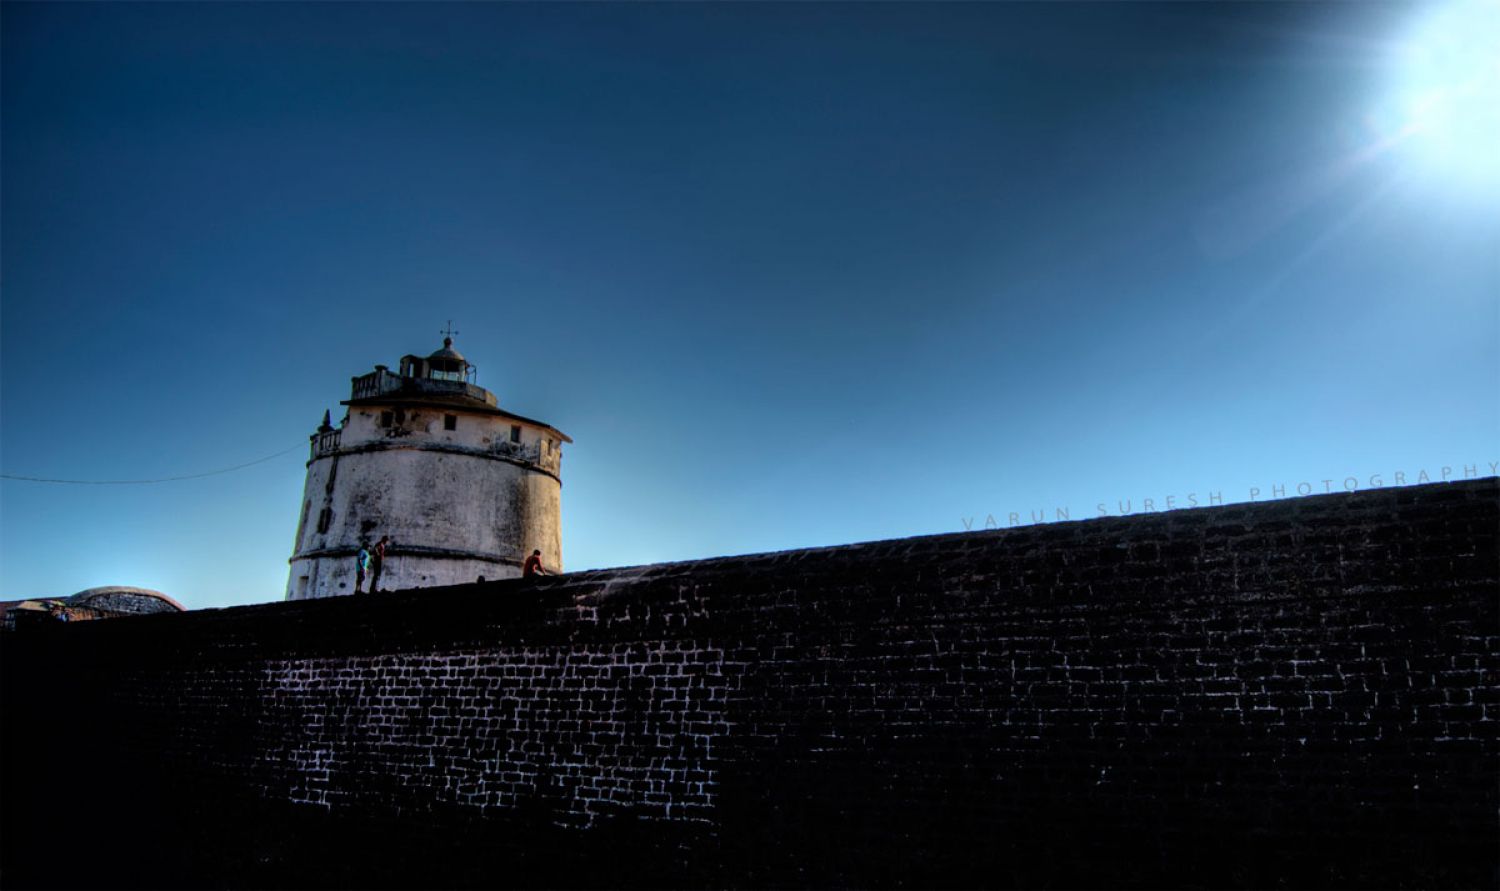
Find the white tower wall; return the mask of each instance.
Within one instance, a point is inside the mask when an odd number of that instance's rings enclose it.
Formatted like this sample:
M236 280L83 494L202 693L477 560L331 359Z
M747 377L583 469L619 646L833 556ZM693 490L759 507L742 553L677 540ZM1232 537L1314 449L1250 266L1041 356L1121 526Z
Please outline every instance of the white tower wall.
M390 537L380 580L380 590L432 587L519 576L525 557L538 548L546 569L562 571L560 458L564 435L549 426L493 407L493 396L469 384L399 376L379 368L375 374L356 379L347 419L341 428L322 427L314 436L285 598L293 600L355 593L357 552L362 542L372 545L383 536Z

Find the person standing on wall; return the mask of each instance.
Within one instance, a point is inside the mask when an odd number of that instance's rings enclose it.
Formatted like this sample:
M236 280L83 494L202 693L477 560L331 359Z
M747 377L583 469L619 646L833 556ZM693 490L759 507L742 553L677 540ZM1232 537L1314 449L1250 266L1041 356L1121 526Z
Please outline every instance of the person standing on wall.
M389 539L383 534L373 549L373 566L371 588L372 593L379 592L379 585Z
M363 586L366 574L370 567L371 556L366 542L361 542L356 558L356 569L357 579L355 591L356 594L363 593Z
M550 575L551 573L543 567L541 560L541 551L538 549L532 552L526 559L523 566L523 577L530 577L536 575Z

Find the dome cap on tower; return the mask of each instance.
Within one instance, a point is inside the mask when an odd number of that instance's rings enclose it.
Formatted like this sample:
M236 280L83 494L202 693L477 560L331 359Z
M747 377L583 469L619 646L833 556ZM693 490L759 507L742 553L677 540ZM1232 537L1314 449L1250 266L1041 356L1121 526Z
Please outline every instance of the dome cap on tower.
M428 356L428 360L441 359L462 362L466 362L465 358L459 352L452 348L452 337L445 337L443 343L442 349L434 352Z

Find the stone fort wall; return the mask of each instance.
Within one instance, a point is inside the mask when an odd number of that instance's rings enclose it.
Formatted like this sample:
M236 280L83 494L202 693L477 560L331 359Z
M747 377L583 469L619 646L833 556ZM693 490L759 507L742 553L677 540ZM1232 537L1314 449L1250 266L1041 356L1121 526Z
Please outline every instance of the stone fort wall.
M3 639L4 875L10 885L484 887L1274 886L1476 887L1496 885L1500 735L1500 481L1492 479L588 572L560 577L81 623Z

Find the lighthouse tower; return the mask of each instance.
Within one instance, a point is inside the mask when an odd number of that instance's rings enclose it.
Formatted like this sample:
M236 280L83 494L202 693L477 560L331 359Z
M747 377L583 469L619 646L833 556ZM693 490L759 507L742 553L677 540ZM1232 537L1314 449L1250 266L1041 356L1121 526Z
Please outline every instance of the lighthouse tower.
M560 530L560 446L571 439L548 424L500 409L494 394L474 384L474 367L455 349L450 335L439 350L425 357L404 355L397 374L382 365L353 380L347 414L337 428L327 413L314 435L286 594L288 601L355 593L356 556L361 545L389 538L379 584L381 590L429 587L519 576L525 557L538 549L548 570L562 569Z

